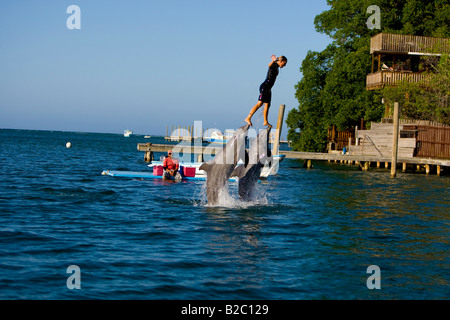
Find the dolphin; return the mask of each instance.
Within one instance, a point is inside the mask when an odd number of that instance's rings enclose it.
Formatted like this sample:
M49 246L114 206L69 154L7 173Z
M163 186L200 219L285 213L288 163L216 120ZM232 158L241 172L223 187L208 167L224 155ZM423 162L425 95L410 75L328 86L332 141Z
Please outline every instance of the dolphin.
M248 201L253 199L255 186L260 176L261 171L264 166L272 164L272 154L269 145L269 139L270 127L260 131L256 139L253 139L249 148L248 155L245 160L245 164L240 165L235 168L230 176L235 176L239 178L239 196L241 200Z
M223 149L219 151L213 159L202 164L199 169L205 171L207 175L206 184L207 198L208 204L215 205L218 203L220 193L226 185L239 160L243 160L245 157L245 143L247 135L247 132L250 126L249 124L237 129L231 138L223 148Z

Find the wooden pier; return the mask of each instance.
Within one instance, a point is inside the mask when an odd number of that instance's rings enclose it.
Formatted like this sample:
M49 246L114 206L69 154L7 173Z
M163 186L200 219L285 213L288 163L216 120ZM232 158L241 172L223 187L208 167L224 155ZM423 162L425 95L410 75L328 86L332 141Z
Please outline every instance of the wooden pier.
M304 168L312 168L312 161L325 161L350 165L357 165L361 170L368 171L370 167L375 166L379 168L391 168L391 176L395 178L397 166L401 166L403 173L409 167L416 171L424 169L427 174L434 170L438 176L444 168L450 168L450 157L437 157L431 153L426 156L414 155L416 143L424 144L424 141L417 140L420 135L415 138L411 136L412 129L410 124L399 125L398 119L392 124L372 124L372 130L355 130L355 145L350 138L345 155L342 151L331 151L327 153L323 153L288 151L279 150L279 143L282 127L285 105L280 105L275 139L272 152L274 154L285 155L286 158L304 160ZM198 137L193 139L180 139L184 142L177 144L164 144L138 143L137 150L145 152L145 161L153 161L155 152L166 153L170 150L182 154L196 154L198 162L203 162L203 155L214 155L223 148L223 144L218 144L206 146L201 145L202 140ZM433 145L432 149L436 149L449 151L447 134L450 134L450 127L446 133L436 142L438 149ZM190 129L191 137L197 135ZM397 111L394 116L399 116ZM392 167L392 163L397 164Z
M280 150L279 153L290 159L304 160L304 167L308 168L312 168L312 161L325 161L349 165L354 165L359 166L362 170L367 171L370 167L383 168L391 168L392 157L388 156L366 155L356 155L337 153L318 153L308 152L286 151ZM207 154L215 155L217 151L222 149L222 146L213 147L209 146L195 147L191 145L176 145L162 144L140 143L137 150L146 152L146 161L151 161L150 157L150 153L155 152L167 153L168 150L173 150L174 152L193 153L200 155ZM450 167L450 159L446 160L440 159L410 157L406 158L399 157L397 160L397 166L401 166L403 172L405 172L408 166L417 171L418 167L420 170L424 169L426 173L436 170L436 174L440 175L441 170L445 167Z
M367 171L371 167L376 166L378 168L387 168L391 167L392 157L369 156L353 155L349 154L317 153L305 152L285 151L281 151L278 153L286 155L286 158L294 159L305 160L305 167L312 168L312 160L321 161L325 161L343 164L354 165L359 165L362 169ZM450 167L450 159L446 160L426 158L397 158L397 166L402 166L402 170L406 172L407 165L424 167L427 173L431 173L432 166L435 166L440 171L436 173L439 174L442 168L440 167Z
M175 126L175 128L172 124L170 134L169 136L169 126L167 126L166 133L164 139L170 141L193 141L200 138L200 137L204 137L205 132L209 130L209 129L203 130L205 129L200 128L198 129L193 126L184 126L186 127L179 126Z

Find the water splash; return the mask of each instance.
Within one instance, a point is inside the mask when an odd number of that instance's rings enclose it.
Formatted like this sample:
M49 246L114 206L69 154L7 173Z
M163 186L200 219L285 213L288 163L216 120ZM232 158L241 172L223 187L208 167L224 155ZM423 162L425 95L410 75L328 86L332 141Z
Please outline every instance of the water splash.
M240 199L238 195L238 183L236 182L225 186L219 192L219 199L218 203L214 205L208 204L207 199L207 191L206 184L203 184L201 188L196 192L195 197L201 199L196 205L208 207L216 207L235 208L239 209L262 205L268 205L269 203L266 191L258 185L255 186L253 199L250 201L245 201Z

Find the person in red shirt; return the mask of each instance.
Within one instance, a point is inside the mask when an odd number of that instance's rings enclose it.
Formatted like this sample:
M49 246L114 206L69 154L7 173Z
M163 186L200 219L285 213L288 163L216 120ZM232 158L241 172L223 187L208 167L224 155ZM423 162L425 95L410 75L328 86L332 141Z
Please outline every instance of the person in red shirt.
M172 150L169 150L166 158L164 159L163 164L164 171L163 178L164 179L166 180L175 177L178 171L179 167L178 161L177 160L172 158Z

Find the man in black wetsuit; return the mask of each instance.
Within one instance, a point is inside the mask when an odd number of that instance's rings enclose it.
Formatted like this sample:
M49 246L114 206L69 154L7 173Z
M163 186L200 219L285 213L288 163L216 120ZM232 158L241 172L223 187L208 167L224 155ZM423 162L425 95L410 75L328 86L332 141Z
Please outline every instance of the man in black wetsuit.
M260 86L260 93L257 104L252 108L248 116L245 120L248 124L252 125L251 120L254 113L265 103L264 116L264 125L266 126L273 127L268 121L268 112L270 107L271 99L271 89L273 86L279 72L279 68L283 68L287 63L287 58L284 56L280 56L272 61L269 65L269 69L265 80Z

